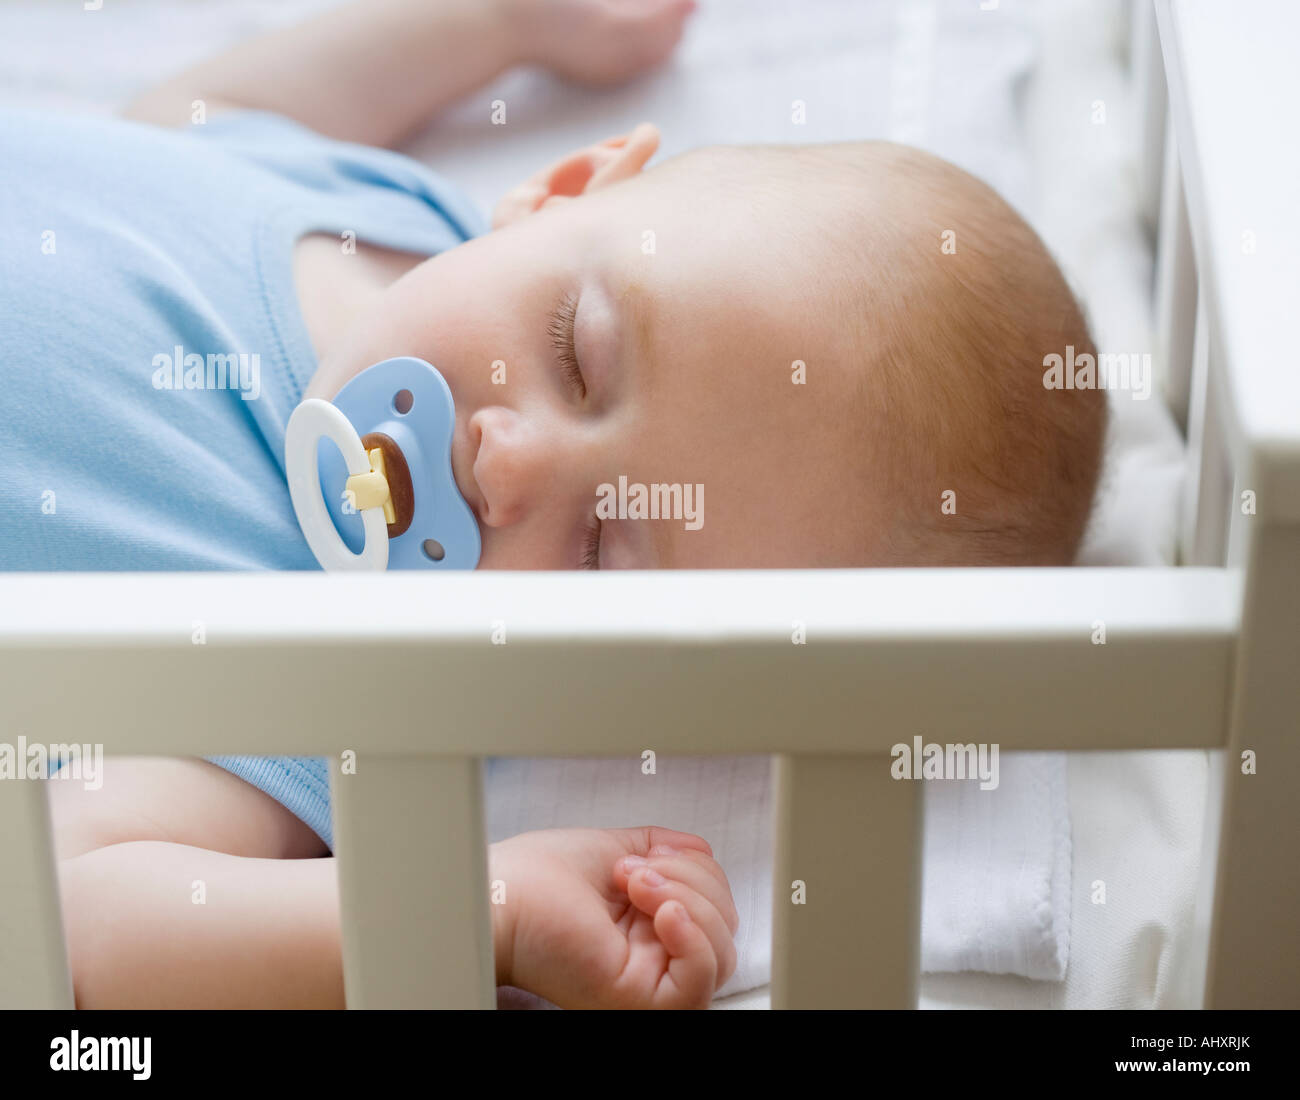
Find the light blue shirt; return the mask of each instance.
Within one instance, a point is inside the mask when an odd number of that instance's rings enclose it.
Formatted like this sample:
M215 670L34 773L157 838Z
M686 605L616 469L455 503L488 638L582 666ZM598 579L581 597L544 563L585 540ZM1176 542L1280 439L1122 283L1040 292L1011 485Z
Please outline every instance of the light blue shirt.
M0 438L0 568L7 570L248 570L317 568L294 517L283 469L284 429L317 366L292 279L292 244L304 234L317 231L400 250L434 255L488 229L470 198L416 162L395 153L329 140L285 119L262 112L236 112L178 132L126 121L0 111ZM214 758L281 800L331 844L327 778L321 758Z

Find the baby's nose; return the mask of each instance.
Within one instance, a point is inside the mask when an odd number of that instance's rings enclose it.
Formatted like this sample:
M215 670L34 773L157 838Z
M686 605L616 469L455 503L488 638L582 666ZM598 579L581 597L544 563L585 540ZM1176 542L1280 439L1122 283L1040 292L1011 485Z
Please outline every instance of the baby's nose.
M531 508L544 505L542 497L554 480L557 458L554 445L537 426L515 411L501 406L490 406L478 409L469 420L469 433L474 455L473 474L481 496L480 519L488 527L505 527L519 522Z

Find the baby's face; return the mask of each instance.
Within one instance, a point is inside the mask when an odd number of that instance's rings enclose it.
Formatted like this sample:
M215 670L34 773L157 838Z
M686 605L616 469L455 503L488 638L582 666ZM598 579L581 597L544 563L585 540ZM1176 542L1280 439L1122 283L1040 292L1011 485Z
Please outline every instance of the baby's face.
M422 263L386 291L365 324L339 353L349 374L392 355L417 355L433 363L449 382L457 407L451 463L460 489L481 523L483 569L802 567L862 564L871 549L863 533L873 503L851 414L854 373L835 355L834 318L814 249L785 231L780 209L738 197L724 185L684 166L670 166L549 207ZM637 518L639 500L653 497L661 518Z

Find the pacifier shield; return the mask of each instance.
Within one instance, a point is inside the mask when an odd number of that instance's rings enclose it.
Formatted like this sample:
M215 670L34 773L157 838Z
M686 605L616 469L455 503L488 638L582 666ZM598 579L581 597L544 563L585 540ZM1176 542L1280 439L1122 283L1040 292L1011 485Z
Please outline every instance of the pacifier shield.
M429 362L413 357L399 357L383 361L359 373L344 386L332 402L354 427L367 451L377 446L384 451L387 479L397 521L388 525L388 568L427 569L474 569L482 549L477 519L460 492L452 472L451 447L455 424L455 403L445 379ZM351 507L344 488L349 474L342 455L334 444L318 445L320 485L331 520L343 542L356 554L366 542L362 515ZM426 544L441 547L442 556L436 559L425 549Z

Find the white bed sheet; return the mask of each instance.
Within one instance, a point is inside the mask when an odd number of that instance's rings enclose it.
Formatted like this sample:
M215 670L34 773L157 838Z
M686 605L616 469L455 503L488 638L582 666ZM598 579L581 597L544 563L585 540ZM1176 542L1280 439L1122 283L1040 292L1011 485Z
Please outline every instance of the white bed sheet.
M622 90L598 95L559 84L542 73L515 73L449 112L410 150L464 186L487 208L506 187L568 149L620 131L646 117L661 126L666 154L700 144L730 141L810 141L886 137L926 145L987 179L1027 214L1056 254L1086 303L1100 347L1141 352L1152 347L1148 309L1150 254L1139 228L1131 142L1135 128L1117 51L1125 9L1120 0L1004 0L988 13L972 0L897 0L847 5L836 0L705 0L672 67ZM1205 803L1205 752L1072 755L1069 784L1074 836L1072 951L1066 979L1056 984L987 974L926 975L921 982L924 1007L1140 1007L1186 1005L1187 949ZM108 112L157 78L257 29L287 22L334 0L292 0L276 5L233 0L181 5L153 0L114 0L95 12L33 0L11 0L0 15L0 103ZM1173 560L1182 454L1176 431L1158 399L1140 403L1122 396L1113 401L1115 431L1108 449L1104 491L1084 555L1090 563L1158 564ZM718 1007L765 1006L765 989L731 998ZM491 127L487 107L497 97L507 102L507 126ZM805 103L806 124L792 123L793 101ZM1106 904L1092 901L1096 881L1105 882ZM1105 106L1105 123L1095 122L1098 100Z

